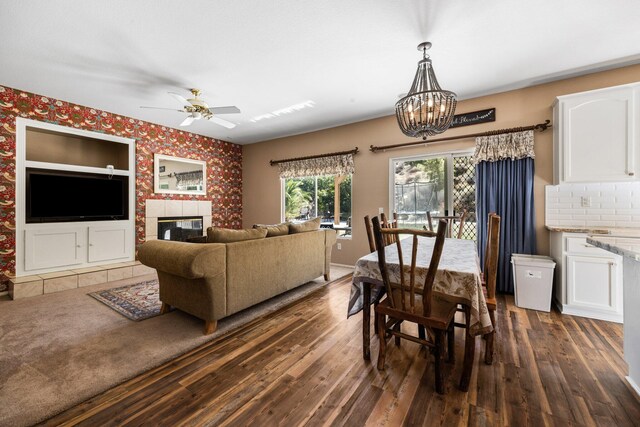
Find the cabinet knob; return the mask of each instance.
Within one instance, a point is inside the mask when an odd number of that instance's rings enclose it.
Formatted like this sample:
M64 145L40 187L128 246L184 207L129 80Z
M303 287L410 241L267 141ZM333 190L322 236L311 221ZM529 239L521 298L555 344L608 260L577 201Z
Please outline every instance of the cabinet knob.
M78 244L78 245L75 246L78 248L80 248L82 246Z
M628 174L629 176L633 176L636 174L633 172L629 172Z
M93 246L92 242L91 244L90 242L89 246Z

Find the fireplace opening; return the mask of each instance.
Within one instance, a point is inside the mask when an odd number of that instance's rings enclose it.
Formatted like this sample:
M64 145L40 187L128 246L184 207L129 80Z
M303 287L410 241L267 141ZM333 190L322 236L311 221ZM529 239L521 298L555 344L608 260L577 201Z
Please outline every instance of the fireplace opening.
M164 240L185 241L189 238L194 237L199 237L203 235L203 216L198 217L164 217L158 218L158 239Z

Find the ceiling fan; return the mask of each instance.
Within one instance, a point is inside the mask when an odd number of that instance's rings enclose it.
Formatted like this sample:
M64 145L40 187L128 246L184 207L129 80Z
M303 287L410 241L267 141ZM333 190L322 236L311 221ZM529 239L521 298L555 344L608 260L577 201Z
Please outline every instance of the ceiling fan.
M140 108L158 109L176 111L189 114L179 126L189 126L196 120L204 118L212 122L229 129L233 128L237 125L216 116L224 114L236 114L242 112L235 106L213 107L209 107L207 103L200 99L201 91L195 88L190 90L194 98L187 99L177 93L167 92L182 104L183 108L178 110L171 108L155 107L141 106Z

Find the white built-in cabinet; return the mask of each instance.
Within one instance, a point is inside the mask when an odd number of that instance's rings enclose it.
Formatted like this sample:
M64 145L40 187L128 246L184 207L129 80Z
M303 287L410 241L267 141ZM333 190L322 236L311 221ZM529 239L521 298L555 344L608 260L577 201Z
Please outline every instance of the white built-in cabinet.
M558 97L554 105L554 184L585 182L620 182L640 180L640 83L632 84L567 95Z
M620 256L586 243L587 234L556 232L551 232L551 256L557 261L554 288L554 301L562 313L622 323L623 316L622 260Z
M127 138L86 131L18 117L16 121L16 276L22 276L133 260L135 255L135 140ZM26 168L34 168L56 171L84 172L94 174L128 176L128 218L124 220L36 223L27 223L25 218Z

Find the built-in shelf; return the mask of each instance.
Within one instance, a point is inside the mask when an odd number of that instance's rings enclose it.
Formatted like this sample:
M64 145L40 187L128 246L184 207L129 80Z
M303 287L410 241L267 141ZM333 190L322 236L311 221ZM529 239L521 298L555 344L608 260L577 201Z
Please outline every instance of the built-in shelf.
M95 267L100 264L118 262L133 262L135 252L135 140L128 138L94 132L17 117L16 124L16 276L18 280L22 277ZM58 172L76 172L127 177L126 191L128 203L127 219L113 220L77 221L26 223L27 168ZM46 283L42 283L46 294ZM82 201L82 193L77 196Z

